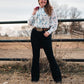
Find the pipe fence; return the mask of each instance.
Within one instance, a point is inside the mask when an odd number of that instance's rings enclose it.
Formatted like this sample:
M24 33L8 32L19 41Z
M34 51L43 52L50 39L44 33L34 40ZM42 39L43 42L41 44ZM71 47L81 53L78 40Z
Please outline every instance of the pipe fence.
M52 42L84 42L84 39L52 39ZM0 61L28 61L30 59L24 58L0 58ZM58 22L84 22L84 19L59 19ZM23 24L24 22L24 24L28 22L26 21L1 21L0 24ZM0 44L2 42L31 42L31 40L19 40L15 39L17 40L0 40ZM84 59L61 59L64 61L70 62L68 61L77 62L84 62Z

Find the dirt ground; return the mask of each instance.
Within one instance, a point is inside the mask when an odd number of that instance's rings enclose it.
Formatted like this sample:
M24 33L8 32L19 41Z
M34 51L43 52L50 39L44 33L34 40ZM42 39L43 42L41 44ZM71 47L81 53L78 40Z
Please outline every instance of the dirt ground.
M15 73L14 74L4 75L0 74L0 84L51 84L56 84L53 80L51 76L52 75L41 75L39 82L33 83L35 82L32 83L31 80L31 76L26 73L27 74L23 74ZM63 79L62 84L84 84L84 76L72 75L74 76L70 76L66 77L67 76L63 77L62 81Z
M60 59L65 58L76 58L80 59L78 58L84 59L84 43L82 42L66 42L68 43L62 42L58 42L54 43L53 41L52 45L53 43L53 49L54 55L55 57ZM1 41L0 46L0 58L28 58L28 59L32 58L32 52L31 43L23 43L19 42L18 44L18 42L12 43L2 43ZM37 83L33 83L30 81L31 77L31 75L26 73L27 74L20 74L16 72L13 74L0 74L0 84L55 84L55 83L52 78L51 75L52 74L45 75L41 74L41 77L39 82ZM63 84L84 84L84 74L82 75L76 75L76 74L71 76L67 75L69 76L63 76ZM17 63L19 62L10 61L12 62L6 61L0 61L0 65L7 64ZM44 52L41 48L41 53L40 51L41 55L40 58L42 58L46 57ZM1 37L0 37L1 39L5 39ZM79 63L82 64L84 65L84 63ZM23 39L22 37L21 39Z

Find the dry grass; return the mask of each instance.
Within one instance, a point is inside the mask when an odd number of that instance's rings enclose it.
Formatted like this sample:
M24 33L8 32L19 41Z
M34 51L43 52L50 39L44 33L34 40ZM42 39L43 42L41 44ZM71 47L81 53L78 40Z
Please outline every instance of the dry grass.
M31 79L31 73L30 75L31 69L31 59L28 61L27 61L19 63L4 65L0 66L0 77L1 75L0 83L4 84L2 83L5 82L3 81L8 82L8 84L32 84ZM84 66L82 65L70 63L67 63L61 60L57 59L57 63L59 64L62 74L63 82L63 84L77 84L76 80L77 81L81 83L79 84L83 84L84 83L83 79L84 81L84 79L80 77L84 77L84 73L83 69L84 71ZM41 72L40 77L40 81L37 83L35 84L55 84L52 78L50 70L49 64L46 58L42 58L44 59L40 59L40 74ZM77 79L80 78L79 80Z
M31 68L31 63L32 65L31 60L31 59L28 61L22 62L13 64L9 64L1 65L0 68L0 73L6 74L7 72L7 74L10 73L18 72L21 73L30 73L31 71L30 72ZM83 72L84 73L83 69L84 71L84 66L82 65L72 63L68 63L63 61L59 59L56 59L59 66L60 66L61 72L64 74L68 74L66 73L71 74L79 74L80 75L81 73L81 76ZM46 58L42 58L41 60L40 58L40 72L43 73L50 73L50 70L48 60Z
M31 44L29 43L19 43L15 42L17 43L0 43L0 57L4 57L7 58L5 57L16 58L27 58L31 59L27 62L28 61L22 62L6 62L8 61L2 62L0 60L0 84L32 84L31 79L31 73L30 75L31 67L31 61L32 55ZM58 64L59 64L62 74L63 80L63 84L82 84L84 83L84 63L82 63L83 65L82 65L75 63L70 63L70 62L68 63L61 60L63 58L84 58L84 43L82 42L78 43L72 42L64 43L66 42L55 42L57 43L53 43L53 48L54 54ZM41 71L40 77L40 81L37 83L35 84L55 84L52 78L50 70L48 61L47 60L43 50L41 50L40 68L40 73ZM0 37L0 39L27 39L29 38L19 37L19 38L17 37L13 37L15 38L11 37L12 38L6 37ZM69 36L58 36L55 38L72 38Z

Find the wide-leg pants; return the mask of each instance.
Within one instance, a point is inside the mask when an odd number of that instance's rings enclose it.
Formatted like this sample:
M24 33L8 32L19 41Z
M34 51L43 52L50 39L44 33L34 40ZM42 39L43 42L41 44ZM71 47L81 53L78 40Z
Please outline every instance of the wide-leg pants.
M58 65L54 57L52 49L51 35L50 35L47 37L46 37L43 35L44 31L40 32L39 32L34 29L33 28L31 35L31 41L32 47L33 57L32 62L31 77L31 81L35 81L35 82L39 80L39 73L40 75L39 71L40 73L39 68L39 64L40 50L41 45L42 47L43 48L49 62L50 67L52 74L52 78L53 76L54 81L58 82L62 80L61 75L61 73Z

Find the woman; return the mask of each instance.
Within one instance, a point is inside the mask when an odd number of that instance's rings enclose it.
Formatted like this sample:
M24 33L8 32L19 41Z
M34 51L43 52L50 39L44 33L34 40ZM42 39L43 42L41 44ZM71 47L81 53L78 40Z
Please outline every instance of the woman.
M54 58L52 49L51 36L52 32L54 32L57 28L58 23L56 15L54 11L49 2L49 0L38 0L38 2L40 6L35 8L34 9L33 13L30 19L29 20L29 25L34 26L34 28L32 30L31 37L31 41L33 54L32 65L31 74L32 80L33 82L37 82L39 79L39 62L40 52L40 48L41 46L44 50L50 65L51 73L52 71L52 76L55 82L58 83L56 82L60 82L62 81L61 74L59 67L56 62L55 58Z

